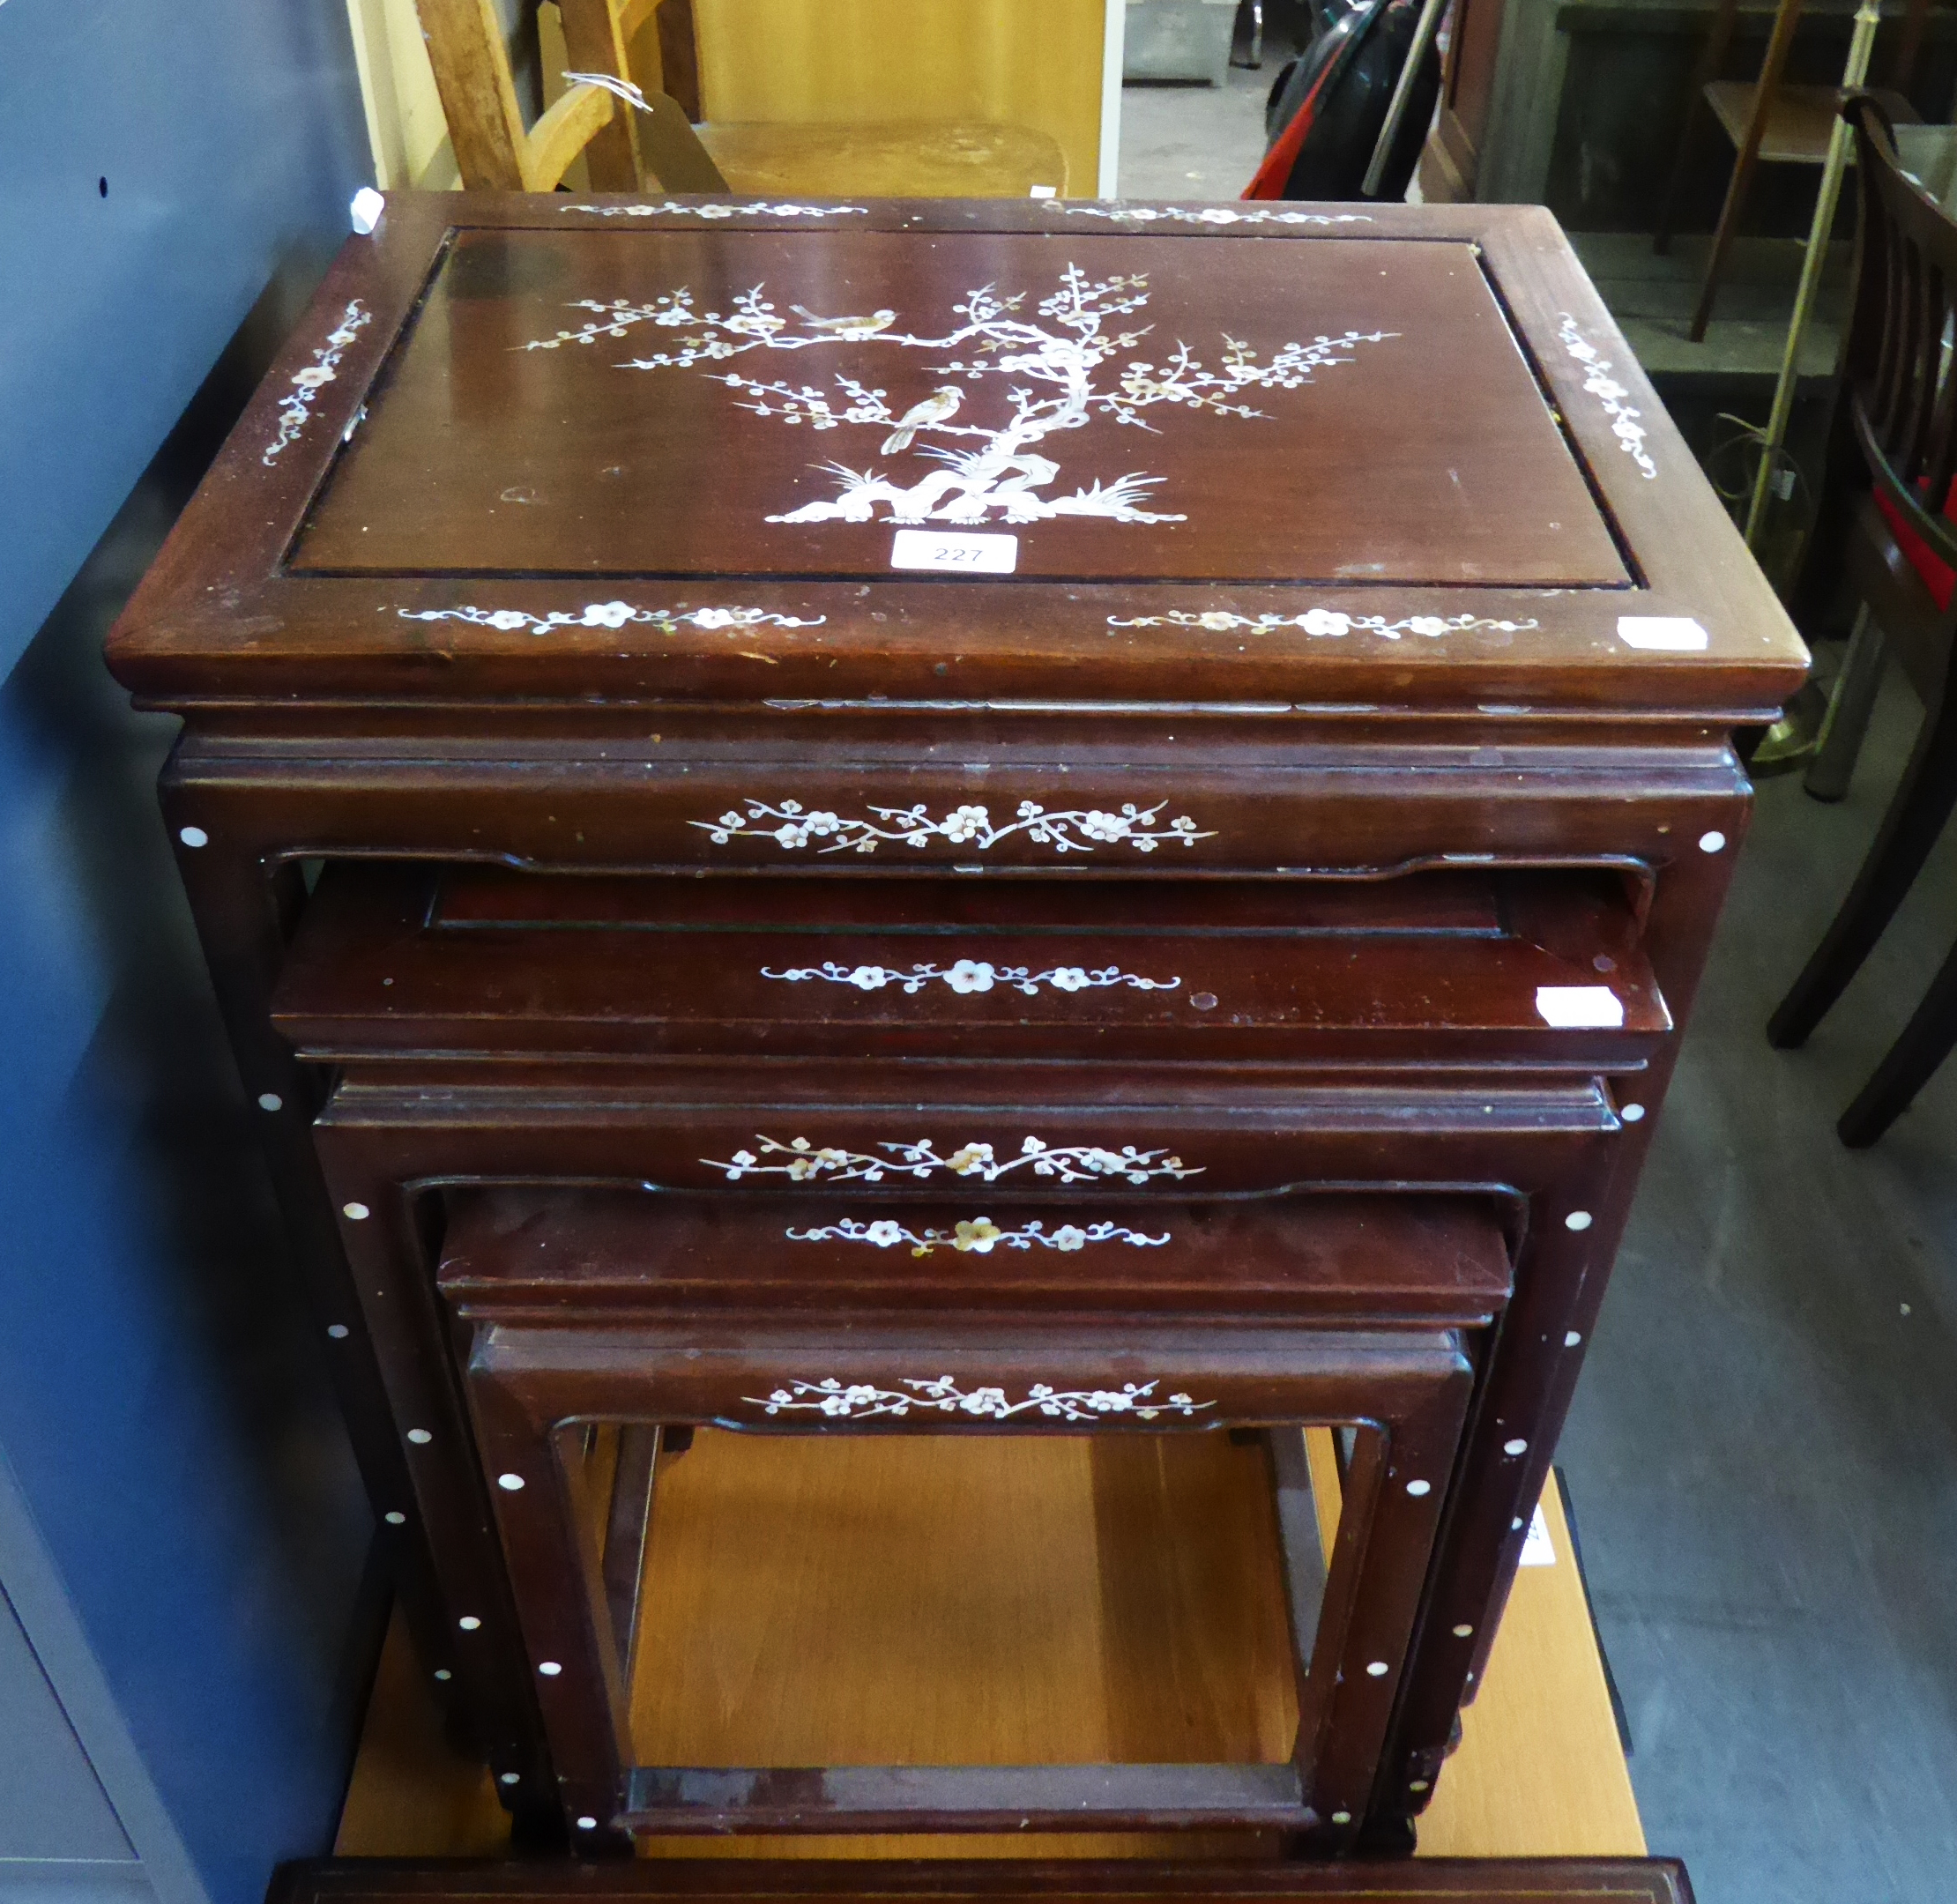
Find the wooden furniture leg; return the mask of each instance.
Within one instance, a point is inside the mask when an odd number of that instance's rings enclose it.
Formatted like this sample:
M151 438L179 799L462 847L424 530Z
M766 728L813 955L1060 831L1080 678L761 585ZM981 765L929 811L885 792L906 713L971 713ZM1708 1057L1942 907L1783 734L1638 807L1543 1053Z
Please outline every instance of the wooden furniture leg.
M1656 254L1669 254L1678 205L1698 142L1694 136L1700 128L1705 87L1715 77L1731 43L1737 18L1737 0L1721 0L1708 37L1693 70L1679 129L1674 164L1659 214L1654 244Z
M1263 1435L1271 1469L1277 1540L1294 1661L1300 1678L1308 1673L1312 1646L1320 1624L1328 1573L1304 1430L1295 1425L1267 1429Z
M633 1637L636 1630L641 1590L651 1531L657 1463L661 1451L663 1432L659 1427L624 1423L619 1429L619 1447L603 1551L603 1577L622 1678L629 1686L633 1677Z
M1887 90L1907 95L1920 52L1927 20L1928 0L1909 0L1894 58L1886 82Z
M1859 610L1840 673L1836 678L1804 780L1804 790L1811 797L1828 803L1841 800L1848 791L1879 691L1886 661L1883 636L1865 604Z
M1384 1772L1419 1810L1449 1754L1457 1710L1476 1695L1519 1559L1529 1515L1548 1478L1554 1447L1570 1403L1654 1126L1678 1059L1675 1041L1635 1077L1612 1081L1618 1104L1639 1110L1613 1142L1614 1164L1571 1176L1530 1200L1527 1239L1517 1262L1516 1291L1472 1414L1431 1578L1414 1663L1408 1675ZM1720 852L1686 852L1660 874L1648 917L1646 941L1678 1020L1689 1018L1730 861L1743 837L1751 799L1734 762L1734 800L1702 805L1685 832L1717 819Z
M270 1026L270 993L304 893L296 865L267 870L254 852L231 847L219 815L175 784L174 762L164 776L162 798L187 894L246 1092L261 1110L260 1137L310 1309L327 1342L328 1366L383 1541L393 1558L398 1599L427 1670L435 1674L449 1720L497 1770L500 1792L527 1834L548 1838L555 1827L554 1783L538 1717L505 1697L497 1675L478 1673L468 1647L459 1647L400 1439L309 1128L323 1088Z
M1748 195L1763 136L1798 21L1801 0L1780 0L1744 139L1735 162L1688 336L1695 343L1702 341L1716 296L1718 283Z
M1957 708L1951 694L1957 670L1952 670L1936 710L1926 717L1900 785L1855 881L1818 948L1768 1021L1767 1036L1771 1045L1782 1049L1800 1046L1847 986L1889 922L1937 841L1957 800Z
M740 1424L786 1353L845 1369L844 1380L887 1387L897 1346L832 1348L745 1339L702 1355L680 1323L525 1326L479 1314L468 1377L484 1457L497 1483L495 1503L578 1849L623 1851L642 1833L1233 1826L1270 1826L1306 1833L1316 1854L1350 1847L1362 1826L1438 1521L1441 1479L1452 1465L1471 1387L1472 1367L1455 1332L1349 1333L1332 1344L1306 1329L1269 1332L1249 1349L1224 1335L1206 1342L1181 1329L1074 1335L1060 1350L1069 1367L1091 1372L1137 1350L1163 1362L1165 1382L1202 1392L1224 1416L1354 1419L1361 1424L1320 1617L1307 1642L1295 1758L1286 1765L1145 1763L1020 1766L682 1766L635 1764L624 1681L601 1627L607 1617L586 1514L565 1499L561 1435L581 1418L687 1416ZM1038 1350L999 1340L996 1329L940 1350L939 1365L967 1388L1016 1363L1038 1369L1057 1350L1045 1329Z
M1957 1044L1957 946L1953 946L1916 1010L1864 1088L1838 1119L1837 1133L1845 1147L1865 1149L1878 1142L1909 1104Z

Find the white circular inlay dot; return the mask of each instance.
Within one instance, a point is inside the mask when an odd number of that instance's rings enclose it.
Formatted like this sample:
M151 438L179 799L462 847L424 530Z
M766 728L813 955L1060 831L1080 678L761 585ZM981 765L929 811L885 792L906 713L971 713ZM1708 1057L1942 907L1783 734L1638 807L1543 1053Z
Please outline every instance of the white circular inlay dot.
M1722 851L1726 844L1726 837L1723 832L1714 829L1700 836L1698 844L1701 851L1709 854L1715 854Z
M410 1443L419 1446L427 1445L432 1441L432 1432L423 1428L415 1428L407 1431L406 1438Z
M1503 1443L1503 1450L1506 1455L1518 1456L1526 1452L1528 1446L1527 1440L1521 1439L1513 1439Z
M1642 1120L1646 1113L1645 1108L1641 1104L1631 1103L1622 1106L1620 1114L1624 1121L1633 1123Z
M452 1676L450 1670L446 1669L438 1669L434 1672L433 1676L435 1680L442 1682L449 1681Z
M394 1526L405 1525L406 1517L404 1513L398 1510L387 1512L383 1518L388 1524Z
M346 1324L335 1323L327 1327L326 1333L330 1338L337 1341L346 1339L350 1331Z
M1386 1676L1389 1670L1388 1662L1382 1661L1374 1661L1368 1663L1365 1670L1368 1676L1375 1677Z
M513 1773L507 1773L500 1775L500 1782L506 1786L514 1786L520 1782L520 1774Z
M1577 1210L1570 1212L1565 1218L1566 1228L1571 1231L1580 1232L1587 1230L1592 1225L1593 1218L1589 1211Z
M554 1677L561 1675L562 1669L561 1663L554 1661L546 1661L539 1662L538 1670L542 1676Z
M1407 1483L1406 1491L1409 1495L1416 1498L1424 1497L1431 1491L1431 1483L1423 1479L1418 1479Z
M582 1815L576 1819L577 1826L580 1830L590 1831L596 1829L598 1821L595 1817L589 1815Z
M266 1092L259 1095L257 1101L262 1110L268 1112L275 1112L282 1108L282 1098L277 1093Z
M462 1616L458 1622L458 1627L465 1632L473 1632L480 1629L481 1623L480 1618L473 1616Z
M368 1219L371 1213L368 1206L358 1201L350 1201L343 1206L343 1215L351 1221L363 1221Z
M1463 1623L1455 1625L1452 1630L1454 1636L1457 1638L1471 1637L1474 1630L1471 1625Z
M1350 1824L1351 1820L1351 1814L1347 1811L1335 1811L1331 1815L1331 1822L1336 1825L1343 1825Z
M508 1491L517 1491L522 1490L525 1484L525 1479L521 1475L512 1472L505 1472L497 1476L498 1486Z
M1409 1781L1408 1789L1411 1792L1425 1792L1429 1788L1429 1781L1425 1780L1413 1780Z
M180 829L179 838L183 845L192 848L201 848L208 844L208 834L201 828L192 825Z
M1582 1338L1580 1331L1571 1330L1566 1333L1564 1342L1565 1348L1574 1348L1581 1344Z

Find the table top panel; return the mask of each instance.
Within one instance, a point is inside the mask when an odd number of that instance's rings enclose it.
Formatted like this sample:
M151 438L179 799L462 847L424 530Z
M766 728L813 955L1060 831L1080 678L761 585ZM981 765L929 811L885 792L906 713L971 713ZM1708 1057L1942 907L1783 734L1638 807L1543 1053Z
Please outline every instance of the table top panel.
M1619 586L1630 580L1614 540L1470 244L1430 239L1336 238L1312 244L1225 242L1216 248L1126 234L478 229L458 234L291 555L297 573L869 579L891 574L901 526L1007 535L1017 577Z
M558 719L592 731L655 705L662 734L688 712L871 709L929 725L1016 710L1099 723L1111 710L1174 707L1346 719L1766 718L1799 683L1807 658L1784 614L1547 212L1528 206L1153 206L1098 202L643 200L465 193L391 195L373 234L352 238L108 641L110 667L143 698L234 731L512 733Z

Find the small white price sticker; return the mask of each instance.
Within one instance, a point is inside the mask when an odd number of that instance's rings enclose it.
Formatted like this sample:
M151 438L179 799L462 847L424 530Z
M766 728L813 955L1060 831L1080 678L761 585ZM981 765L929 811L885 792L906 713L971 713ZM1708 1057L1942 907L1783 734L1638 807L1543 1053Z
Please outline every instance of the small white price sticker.
M1532 1515L1519 1562L1522 1566L1548 1566L1556 1565L1556 1553L1543 1509L1539 1502Z
M1561 1029L1590 1028L1621 1028L1626 1019L1622 1000L1607 986L1539 986L1535 993L1537 1013L1549 1026Z
M1016 569L1017 537L1010 534L942 532L902 528L894 537L890 557L891 568L971 574L1012 574Z
M1640 650L1663 651L1700 651L1708 649L1709 637L1705 628L1695 619L1682 617L1653 617L1621 616L1617 623L1618 636L1626 644Z

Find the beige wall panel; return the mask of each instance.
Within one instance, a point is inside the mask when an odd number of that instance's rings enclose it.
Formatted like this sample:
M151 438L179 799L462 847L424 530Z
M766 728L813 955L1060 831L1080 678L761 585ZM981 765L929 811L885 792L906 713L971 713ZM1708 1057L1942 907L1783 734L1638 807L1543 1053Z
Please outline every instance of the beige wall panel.
M709 122L820 122L919 119L1004 122L1033 127L1055 138L1068 156L1070 196L1093 196L1098 172L1105 24L1104 0L694 0L704 115Z
M382 189L453 189L460 182L413 0L346 0L377 185Z

